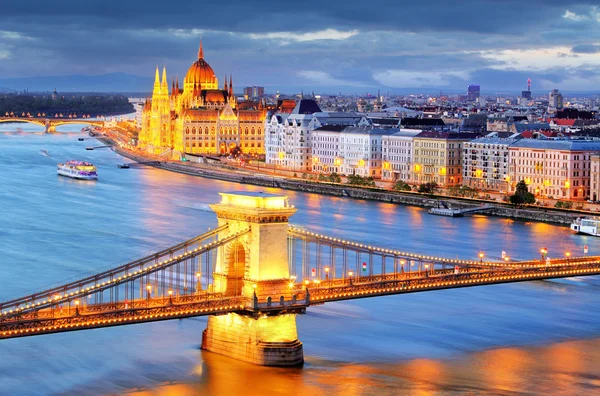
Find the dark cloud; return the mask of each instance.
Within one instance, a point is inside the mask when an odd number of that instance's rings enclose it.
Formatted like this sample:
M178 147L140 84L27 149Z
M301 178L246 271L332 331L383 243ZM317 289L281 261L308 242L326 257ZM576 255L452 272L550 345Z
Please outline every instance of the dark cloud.
M587 54L591 54L600 53L600 45L594 44L582 44L580 45L575 46L570 50L574 53Z
M206 58L221 79L225 73L233 75L237 84L259 84L267 86L303 86L307 89L318 88L320 83L307 77L329 76L322 81L350 82L357 86L377 86L382 84L373 76L391 71L449 73L443 80L447 85L461 87L466 81L457 72L468 72L469 80L490 86L519 88L522 84L522 74L533 75L527 71L502 71L509 65L482 52L565 46L564 57L600 52L596 43L600 40L599 24L591 15L597 0L487 0L409 2L396 0L384 0L374 3L339 0L306 0L302 2L238 1L201 3L187 0L172 0L168 3L149 0L105 1L58 0L54 1L23 0L4 3L0 15L0 78L42 75L91 74L124 72L151 77L155 65L167 65L169 74L182 76L195 58L199 35L204 37ZM314 33L331 29L345 38L315 40ZM563 16L569 10L570 19Z

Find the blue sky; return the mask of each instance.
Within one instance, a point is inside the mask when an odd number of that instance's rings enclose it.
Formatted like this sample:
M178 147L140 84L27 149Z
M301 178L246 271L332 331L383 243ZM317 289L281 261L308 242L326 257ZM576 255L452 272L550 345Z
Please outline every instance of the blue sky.
M597 91L600 87L600 7L597 0L533 0L441 1L413 2L381 0L377 2L332 0L326 1L306 0L302 2L242 1L215 2L209 5L183 0L164 2L132 0L123 1L71 0L40 1L22 0L4 4L0 18L0 78L80 74L89 75L119 72L152 77L156 65L166 65L170 76L177 74L181 77L196 58L199 37L203 38L206 58L221 80L225 74L233 74L235 85L265 85L269 91L291 87L308 90L371 92L379 87L382 91L406 88L464 89L468 84L479 83L484 91L520 90L525 88L527 78L532 77L534 90Z

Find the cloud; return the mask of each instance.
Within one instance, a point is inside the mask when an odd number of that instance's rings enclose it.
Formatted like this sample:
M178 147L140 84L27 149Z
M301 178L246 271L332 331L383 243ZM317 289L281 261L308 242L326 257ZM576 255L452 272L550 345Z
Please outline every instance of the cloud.
M448 87L458 79L464 82L471 76L469 71L432 72L420 71L394 70L386 70L388 71L378 72L373 77L382 84L389 87L398 88L440 87Z
M346 31L341 31L334 29L327 29L318 31L302 33L286 32L255 33L247 35L254 40L277 39L287 41L292 41L303 42L321 40L345 40L359 33L358 30Z
M566 76L576 69L599 66L596 47L600 41L600 11L595 0L474 0L413 2L392 0L380 0L377 6L344 0L305 0L300 7L294 2L280 2L275 8L270 0L230 0L226 7L221 3L198 4L187 0L170 0L168 4L145 0L87 0L63 0L56 2L33 0L21 0L3 4L0 20L0 68L3 77L69 74L93 74L124 72L151 77L156 65L166 65L170 76L177 74L181 77L195 60L200 36L204 39L205 57L219 77L232 73L235 84L297 87L310 90L325 86L339 86L357 90L366 87L424 86L431 85L463 88L466 82L478 82L487 87L522 89L522 75L562 84L580 84L576 78L557 80L556 71L562 69Z
M593 54L600 53L600 45L596 44L580 44L582 45L573 46L575 47L571 48L571 52L575 53L584 54Z
M328 73L323 71L309 70L299 71L298 74L301 77L308 80L312 83L324 86L333 87L340 86L363 87L367 85L354 81L349 81L340 79L333 77Z
M588 20L589 18L589 16L583 15L579 15L575 13L568 10L566 10L563 16L563 18L570 20L579 22L580 21Z

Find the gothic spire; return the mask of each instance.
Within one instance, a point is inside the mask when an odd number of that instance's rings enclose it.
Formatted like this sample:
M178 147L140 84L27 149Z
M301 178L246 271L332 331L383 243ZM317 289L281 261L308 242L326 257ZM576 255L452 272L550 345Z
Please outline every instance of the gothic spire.
M227 91L228 90L227 83L227 76L225 75L224 81L224 85L223 90Z
M229 96L233 96L233 88L232 81L232 77L230 74L229 87Z
M198 58L201 59L204 57L203 46L202 39L201 37L200 42L198 54Z
M160 82L159 69L157 65L155 75L154 89L154 93L158 93L158 92L160 89Z
M161 87L161 88L165 88L168 89L168 85L166 73L166 66L163 66L162 78Z

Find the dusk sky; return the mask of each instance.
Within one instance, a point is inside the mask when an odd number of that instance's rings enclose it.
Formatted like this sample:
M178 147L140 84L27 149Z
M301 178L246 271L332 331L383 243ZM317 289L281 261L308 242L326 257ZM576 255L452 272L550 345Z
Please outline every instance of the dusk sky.
M597 0L491 0L465 1L431 0L424 2L389 0L374 1L308 0L297 2L249 1L205 2L182 0L160 1L144 0L98 1L64 0L56 1L23 0L4 3L0 15L0 78L81 74L88 75L121 72L152 78L156 65L166 65L170 77L177 74L182 78L190 64L196 60L199 37L203 38L206 59L220 78L233 73L235 86L262 85L269 91L297 88L308 90L337 92L341 90L360 92L406 88L464 89L469 83L480 84L483 91L525 90L527 77L533 78L533 91L545 91L556 88L566 91L595 91L600 85L600 7Z

